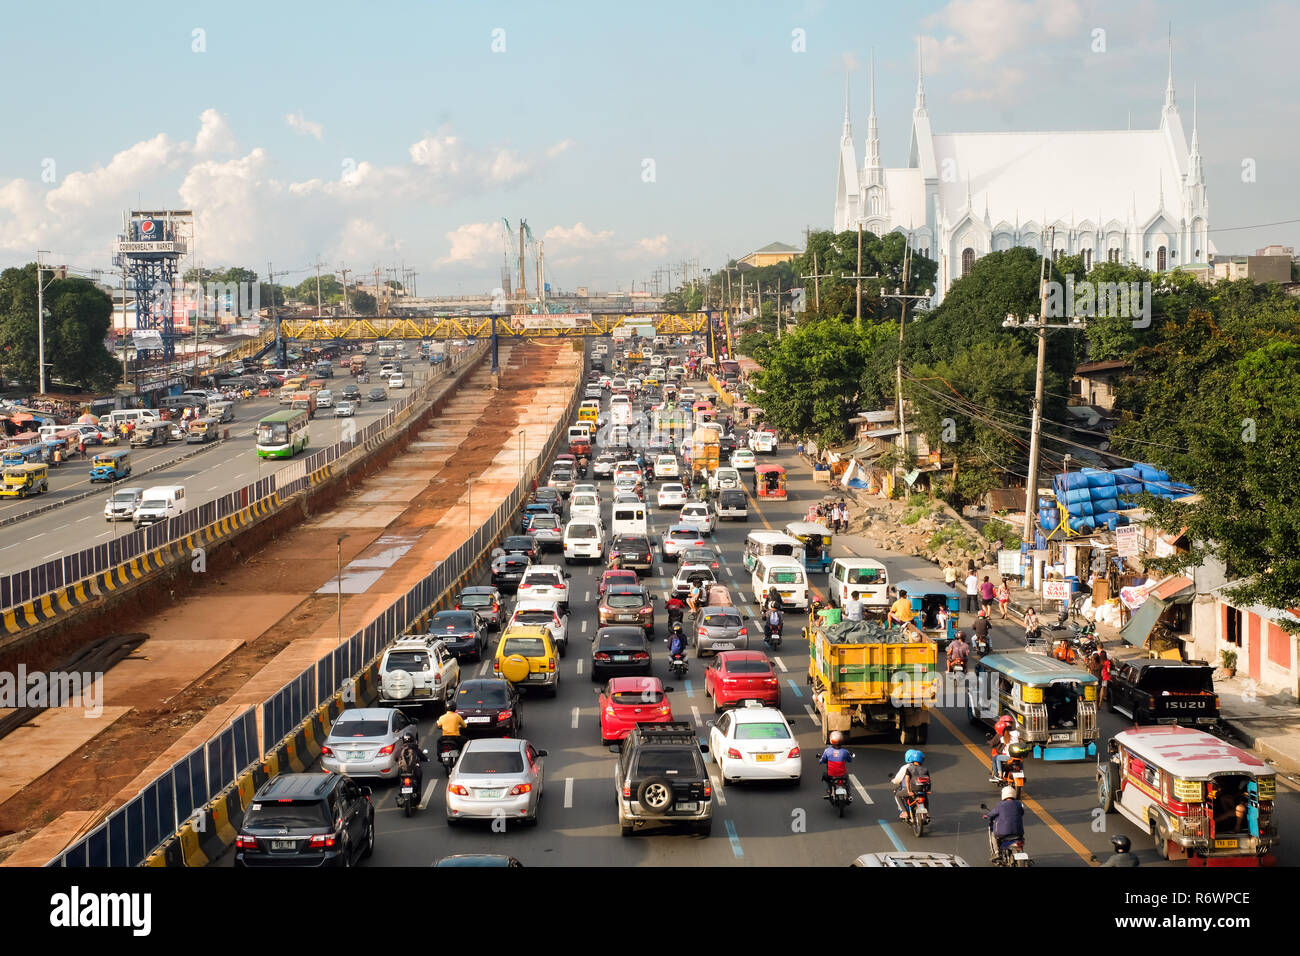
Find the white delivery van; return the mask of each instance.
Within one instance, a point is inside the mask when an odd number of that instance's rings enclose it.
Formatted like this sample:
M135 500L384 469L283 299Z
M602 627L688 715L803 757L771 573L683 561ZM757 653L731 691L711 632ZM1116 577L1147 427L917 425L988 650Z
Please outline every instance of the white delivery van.
M569 503L569 512L571 521L580 519L599 521L601 517L601 510L600 499L596 493L588 492L576 492L571 495Z
M116 427L124 423L139 424L143 421L157 421L161 419L154 409L119 409L112 411L101 421Z
M589 560L600 561L603 556L605 535L603 525L597 520L578 518L570 521L565 528L563 538L563 551L566 565L576 560Z
M648 535L647 509L645 504L641 502L633 503L621 503L616 501L612 507L612 520L611 531L613 535L629 534Z
M580 423L570 426L568 429L566 442L570 443L580 440L591 441L591 431L588 423Z
M186 510L186 491L184 486L177 485L155 486L144 490L140 504L136 509L132 518L134 526L138 528L159 522L177 516Z
M751 581L756 604L760 605L771 588L776 587L786 607L807 608L809 601L808 578L801 560L797 561L791 558L772 555L758 557L753 568Z
M843 557L832 560L828 575L829 598L832 605L842 607L852 593L857 592L864 606L886 608L890 603L887 594L888 578L884 565L878 561L867 558L853 557Z

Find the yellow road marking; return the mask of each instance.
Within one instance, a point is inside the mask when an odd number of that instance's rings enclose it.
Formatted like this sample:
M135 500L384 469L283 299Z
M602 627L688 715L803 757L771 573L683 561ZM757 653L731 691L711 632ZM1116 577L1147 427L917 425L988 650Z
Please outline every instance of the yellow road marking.
M1070 848L1086 863L1091 863L1092 853L1066 830L1043 806L1034 799L1022 794L1021 801L1037 816ZM992 772L992 761L985 748L980 748L969 740L958 728L955 724L936 708L932 713L966 748L987 771Z

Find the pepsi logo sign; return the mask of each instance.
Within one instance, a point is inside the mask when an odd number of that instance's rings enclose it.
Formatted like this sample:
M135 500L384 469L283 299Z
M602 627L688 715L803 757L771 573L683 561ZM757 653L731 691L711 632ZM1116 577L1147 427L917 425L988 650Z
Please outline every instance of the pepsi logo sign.
M150 236L154 235L156 228L156 223L152 220L143 220L140 224L140 234L143 236Z

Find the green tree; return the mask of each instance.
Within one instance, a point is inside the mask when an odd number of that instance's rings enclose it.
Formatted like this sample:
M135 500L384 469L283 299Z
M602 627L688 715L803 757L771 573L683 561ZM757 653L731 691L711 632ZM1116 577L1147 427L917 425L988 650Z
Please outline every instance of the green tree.
M354 288L348 293L349 304L354 314L368 316L376 316L377 308L376 300L373 295Z
M299 284L293 291L294 298L311 305L317 305L317 279L314 275ZM338 279L331 275L321 274L319 281L320 293L324 300L328 301L330 296L342 294L342 286Z
M881 237L866 231L862 234L862 272L857 272L857 231L849 230L838 234L820 230L809 233L806 250L791 263L791 276L824 275L829 277L819 280L820 292L816 292L813 280L800 278L797 284L806 288L806 302L810 315L851 320L855 318L857 307L857 281L842 276L862 275L874 277L862 280L862 317L867 321L897 314L897 306L879 298L881 290L891 291L903 285L903 265L906 252L906 238L902 233L893 232ZM913 252L908 270L908 290L913 292L934 288L937 271L936 262ZM820 312L816 307L820 297Z
M112 298L88 280L78 277L48 280L45 295L45 354L47 365L47 383L58 383L91 390L106 387L115 379L116 362L104 345L112 323ZM25 383L34 384L39 381L39 353L35 264L20 269L12 268L0 273L0 351L7 373Z

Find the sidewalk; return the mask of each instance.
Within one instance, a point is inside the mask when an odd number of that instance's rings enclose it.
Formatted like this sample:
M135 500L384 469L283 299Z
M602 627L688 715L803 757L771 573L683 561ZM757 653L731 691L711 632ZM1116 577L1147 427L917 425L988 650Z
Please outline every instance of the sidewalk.
M1220 711L1229 733L1281 771L1300 776L1300 707L1289 699L1261 694L1253 680L1241 675L1230 678L1221 677L1216 671L1215 689L1220 699ZM1117 628L1098 623L1097 635L1114 660L1144 659L1148 655L1144 649L1127 644ZM1039 601L1036 592L1028 588L1011 587L1010 618L1021 624L1025 610L1032 604L1038 610ZM791 488L797 480L801 489L812 484L812 468L807 459L791 454L782 456L789 473ZM912 562L925 561L927 568L917 576L941 581L943 577L938 565L903 552L889 551ZM843 489L843 496L850 501L850 517L861 510L865 493L851 489ZM1039 610L1039 620L1045 623L1055 621L1055 602L1047 602L1048 611ZM996 565L979 568L977 574L997 577ZM818 499L829 490L825 485L816 485ZM993 621L1001 620L994 606Z

